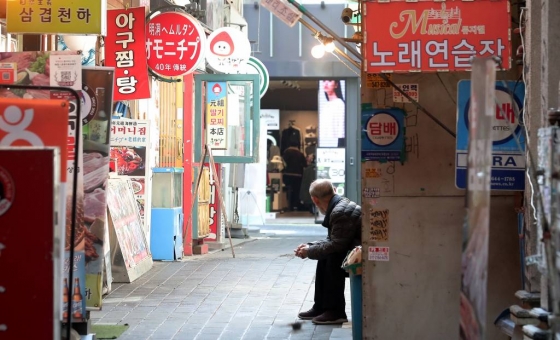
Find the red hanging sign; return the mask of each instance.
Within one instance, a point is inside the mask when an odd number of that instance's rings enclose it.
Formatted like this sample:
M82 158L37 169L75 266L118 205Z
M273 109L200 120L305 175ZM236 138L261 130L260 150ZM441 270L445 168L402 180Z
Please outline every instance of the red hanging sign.
M150 86L147 65L147 58L145 46L145 7L138 7L129 9L107 10L107 37L105 40L105 49L106 53L105 64L107 66L115 67L115 83L113 95L114 101L132 100L150 98Z
M408 72L466 71L471 69L470 58L474 56L490 57L495 56L502 58L502 69L511 69L511 44L509 36L510 26L510 6L508 0L489 1L491 0L442 2L427 1L411 2L400 1L382 2L375 0L371 2L364 2L365 10L363 18L366 31L364 55L367 73Z
M162 76L173 77L177 77L194 72L197 66L204 57L205 33L199 22L193 17L187 14L178 12L166 12L155 16L149 20L146 30L146 45L148 64L152 71Z

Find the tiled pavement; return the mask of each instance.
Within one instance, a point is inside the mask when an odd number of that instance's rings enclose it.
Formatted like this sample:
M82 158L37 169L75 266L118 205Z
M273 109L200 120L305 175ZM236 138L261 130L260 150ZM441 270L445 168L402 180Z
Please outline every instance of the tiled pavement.
M243 339L247 340L276 339L351 339L351 327L349 323L341 326L323 325L316 326L309 321L304 322L300 331L294 331L290 325L297 320L297 312L311 308L313 303L315 260L302 260L293 256L293 249L299 244L319 237L292 235L294 236L256 238L235 247L236 258L232 258L230 249L202 256L190 257L181 262L156 262L150 271L131 284L113 284L113 291L105 297L103 311L91 313L92 322L102 324L130 324L129 328L118 340L172 339L223 340ZM350 304L349 281L346 287L347 314L350 319Z

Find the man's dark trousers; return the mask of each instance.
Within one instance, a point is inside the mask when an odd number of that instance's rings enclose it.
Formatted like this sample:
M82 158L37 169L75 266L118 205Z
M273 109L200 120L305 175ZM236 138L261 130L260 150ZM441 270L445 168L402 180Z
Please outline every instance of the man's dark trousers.
M341 267L343 261L346 256L346 253L336 253L328 255L325 259L318 260L316 270L316 276L314 302L313 308L320 311L330 310L336 312L345 313L345 298L344 294L346 273Z

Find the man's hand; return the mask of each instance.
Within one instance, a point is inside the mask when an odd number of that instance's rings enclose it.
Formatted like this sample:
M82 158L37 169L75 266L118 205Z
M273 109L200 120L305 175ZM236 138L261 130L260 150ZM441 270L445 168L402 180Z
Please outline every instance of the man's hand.
M297 256L303 259L307 258L307 254L309 247L309 245L303 245L303 247L298 247L298 249L296 253L296 257Z
M297 257L298 255L298 253L300 249L306 246L306 244L300 244L295 250L294 248L294 252Z

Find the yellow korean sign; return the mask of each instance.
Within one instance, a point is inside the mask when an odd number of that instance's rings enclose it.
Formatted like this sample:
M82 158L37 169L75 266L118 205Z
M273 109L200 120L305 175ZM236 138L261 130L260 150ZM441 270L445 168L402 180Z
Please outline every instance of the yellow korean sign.
M375 74L369 73L368 72L366 80L366 84L367 88L372 88L376 89L383 88L389 88L391 87L389 83L382 78L379 74ZM387 78L392 81L392 74L386 74Z
M64 34L105 34L105 28L102 19L102 13L104 13L104 0L7 0L7 13L6 20L8 33Z

